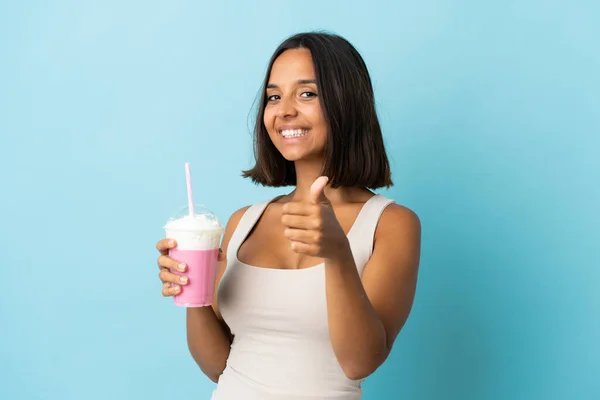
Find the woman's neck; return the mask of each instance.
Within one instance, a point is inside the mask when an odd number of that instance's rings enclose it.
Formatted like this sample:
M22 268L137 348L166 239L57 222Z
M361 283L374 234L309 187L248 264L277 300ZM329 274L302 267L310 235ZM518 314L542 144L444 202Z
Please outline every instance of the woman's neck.
M289 201L308 202L310 198L310 189L315 180L320 176L323 165L322 161L308 162L310 161L295 161L296 179L296 185L295 190L285 197ZM329 185L325 187L325 195L332 204L348 203L357 202L362 202L372 195L371 192L364 188L352 187L347 187L331 188Z

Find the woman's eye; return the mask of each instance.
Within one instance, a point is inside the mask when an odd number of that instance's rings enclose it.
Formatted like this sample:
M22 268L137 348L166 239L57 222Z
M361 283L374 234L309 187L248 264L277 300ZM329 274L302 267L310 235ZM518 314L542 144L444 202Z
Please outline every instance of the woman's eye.
M278 95L270 95L272 96L267 96L267 101L274 101L280 98L279 97Z
M312 92L304 92L300 95L303 97L316 97L317 95L316 93Z

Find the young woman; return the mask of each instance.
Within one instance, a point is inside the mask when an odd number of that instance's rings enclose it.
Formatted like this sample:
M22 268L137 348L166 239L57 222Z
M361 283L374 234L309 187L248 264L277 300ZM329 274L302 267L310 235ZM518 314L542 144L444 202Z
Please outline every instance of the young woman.
M305 33L293 36L283 42L272 56L266 76L255 127L255 166L242 174L265 187L295 186L290 193L236 211L229 219L223 239L213 306L187 309L187 335L190 352L204 373L217 384L213 400L361 399L361 381L374 372L389 355L395 339L408 317L414 298L420 254L420 221L412 211L370 190L393 185L374 102L372 84L364 61L352 45L339 36L320 33ZM169 248L176 247L173 240L158 241L160 276L163 296L173 295L186 288L171 271L179 270L179 262L167 256Z

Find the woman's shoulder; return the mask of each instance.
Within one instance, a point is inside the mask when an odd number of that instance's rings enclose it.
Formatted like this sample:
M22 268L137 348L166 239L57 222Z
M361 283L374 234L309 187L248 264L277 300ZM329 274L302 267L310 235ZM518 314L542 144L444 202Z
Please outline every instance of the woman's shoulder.
M269 199L245 206L238 209L232 213L228 220L226 227L226 231L234 231L237 226L242 218L247 212L250 208L257 208L263 207L279 198L279 196L274 199Z
M379 221L376 234L391 235L395 235L401 232L404 233L410 233L420 235L421 227L421 222L419 217L416 212L406 206L399 204L395 202L391 202L384 210Z

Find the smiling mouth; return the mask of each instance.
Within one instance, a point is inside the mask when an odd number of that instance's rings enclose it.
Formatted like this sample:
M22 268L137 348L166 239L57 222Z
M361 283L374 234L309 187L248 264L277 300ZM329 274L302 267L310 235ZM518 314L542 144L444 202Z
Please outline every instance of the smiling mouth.
M285 130L280 130L279 133L285 138L294 138L301 137L307 135L310 131L310 129L293 129L289 130L287 129Z

